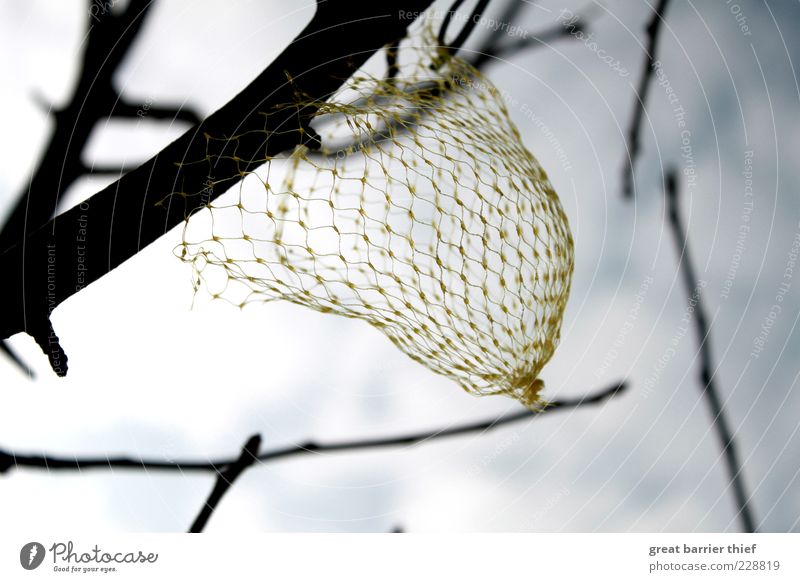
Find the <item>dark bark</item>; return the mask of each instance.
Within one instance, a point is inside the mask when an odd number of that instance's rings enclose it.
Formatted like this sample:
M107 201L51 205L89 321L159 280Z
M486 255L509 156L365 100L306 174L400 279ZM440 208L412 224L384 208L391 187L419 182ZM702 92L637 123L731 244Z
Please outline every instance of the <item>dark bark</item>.
M750 496L746 491L743 472L736 443L715 378L717 367L713 361L710 343L710 327L703 300L699 295L693 313L699 352L699 380L702 387L702 396L708 404L712 416L711 423L720 443L737 509L737 517L741 522L744 532L752 533L756 531L755 521L750 503ZM699 281L689 251L687 233L680 216L680 207L678 187L678 171L671 167L666 174L666 189L667 215L679 258L679 270L682 276L686 292L691 297Z
M0 250L4 250L22 241L27 233L54 217L61 196L85 170L81 160L82 153L91 133L98 122L111 116L128 116L129 107L121 102L118 94L112 87L113 76L140 32L153 4L152 0L132 0L121 14L88 2L87 17L89 28L82 46L83 54L76 83L69 102L61 108L51 110L55 127L47 145L29 181L15 198L17 202L0 228ZM21 370L32 378L31 370L14 351L7 340L1 340L0 348ZM193 123L199 122L197 116L187 110L173 109L173 118L187 120ZM160 113L171 109L158 107Z
M627 156L623 169L623 195L627 198L633 198L635 186L635 173L634 168L641 149L640 137L641 127L651 80L655 70L658 41L669 0L660 0L654 10L653 15L646 28L646 32L648 40L647 57L643 64L643 68L633 109L633 113L627 136L626 151Z
M126 107L120 104L118 95L112 85L112 78L140 31L152 6L151 0L132 0L121 15L116 15L111 10L99 11L91 17L78 78L72 99L62 108L54 109L55 129L31 179L0 231L0 249L4 250L21 242L27 233L50 220L55 214L60 195L84 172L81 156L85 145L97 122L118 113Z
M378 49L404 35L406 27L414 21L405 14L424 11L432 0L395 0L369 4L330 0L320 3L310 24L267 69L227 104L137 168L81 204L52 219L0 255L0 272L6 274L5 288L8 304L0 322L0 339L24 331L31 335L47 354L56 373L66 374L66 359L48 319L54 307L112 270L180 223L194 210L200 208L238 181L238 177L215 189L209 198L190 194L202 191L209 176L240 176L258 166L261 161L311 139L311 132L289 131L306 127L315 110L310 106L280 112L268 118L261 114L276 104L291 103L297 90L318 101L329 96ZM207 140L207 136L221 137L238 135L236 152L225 139ZM189 163L210 159L214 163Z
M244 446L238 459L217 473L217 480L209 496L189 530L189 533L199 533L203 531L222 498L240 475L256 461L261 442L261 435L253 435Z

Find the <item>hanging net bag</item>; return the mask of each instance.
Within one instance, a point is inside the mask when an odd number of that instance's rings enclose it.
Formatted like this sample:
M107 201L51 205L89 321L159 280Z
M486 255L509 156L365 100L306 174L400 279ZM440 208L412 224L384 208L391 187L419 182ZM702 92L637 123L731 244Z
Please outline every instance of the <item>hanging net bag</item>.
M424 366L451 379L473 394L508 394L531 408L540 404L540 371L556 349L573 267L573 244L566 217L543 168L525 147L495 87L469 64L436 48L432 33L422 33L401 43L392 75L357 72L328 102L315 103L299 93L295 101L262 113L269 116L283 107L316 106L318 111L311 125L321 138L319 150L299 146L289 154L269 158L240 184L188 218L176 253L193 266L195 287L240 306L253 302L285 300L320 311L364 320L385 334L399 349Z

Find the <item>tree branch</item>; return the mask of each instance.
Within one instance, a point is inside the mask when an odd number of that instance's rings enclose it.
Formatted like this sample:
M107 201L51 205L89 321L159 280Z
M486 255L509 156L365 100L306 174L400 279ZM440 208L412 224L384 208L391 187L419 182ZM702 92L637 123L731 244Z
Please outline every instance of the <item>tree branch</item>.
M0 228L0 251L22 241L28 232L49 220L54 214L60 197L82 173L81 153L97 121L109 116L118 96L112 87L112 76L140 31L152 4L149 0L132 0L123 13L117 15L110 10L88 12L92 17L88 32L78 80L70 102L63 108L54 110L55 128L39 162L25 189L16 196L17 203ZM27 374L30 367L15 355L9 343L4 339L0 348Z
M487 65L501 61L500 57L509 57L522 50L541 46L559 39L574 38L576 33L587 31L586 25L582 21L578 20L571 23L569 27L558 25L534 35L518 38L510 42L501 42L497 33L488 35L477 49L461 57L478 70L485 69ZM389 134L398 135L407 132L416 126L416 121L424 111L410 107L406 112L391 124L391 131L384 130L365 136L358 140L331 146L328 153L319 151L308 154L324 157L350 151L359 151L370 143L379 143L388 139ZM397 56L399 46L397 40L386 47L387 72L385 78L392 81L398 73ZM498 22L512 23L525 4L516 0L511 0L503 14L499 17ZM414 86L413 91L424 90L429 96L437 96L447 89L438 84L432 83L426 86ZM457 9L461 2L456 2L447 14L451 19L453 11ZM442 30L446 27L443 22Z
M589 395L577 398L555 400L539 411L524 410L487 420L455 426L449 428L418 432L391 437L345 441L337 443L319 443L311 441L301 444L291 445L262 453L257 457L259 461L264 462L317 453L350 452L427 443L433 440L473 433L479 433L527 419L535 419L542 415L601 403L627 390L626 382L621 382ZM208 462L147 460L124 457L83 458L34 455L21 455L0 450L0 474L25 467L50 471L100 469L135 469L185 472L190 471L221 473L238 461L231 459L219 459Z
M623 169L623 193L625 197L632 198L634 191L634 166L640 153L640 129L650 84L650 80L655 70L657 44L665 13L669 0L660 0L646 29L648 39L647 58L644 63L634 105L633 114L627 137L627 157Z
M714 366L710 346L710 329L702 298L698 296L694 311L694 320L699 348L700 370L700 383L702 387L702 395L708 403L712 416L712 425L719 438L735 500L738 510L737 514L745 532L756 532L755 523L743 479L743 470L740 462L736 445L714 377ZM679 259L679 268L682 274L686 290L689 296L694 295L698 281L689 252L686 231L681 220L677 184L678 176L676 168L671 168L666 174L666 197L669 223L673 233Z
M197 533L202 532L223 496L230 488L238 477L257 460L257 456L261 441L260 435L256 434L250 438L244 446L239 457L235 462L228 465L218 475L215 485L208 499L190 528L188 533Z
M438 45L440 50L445 50L451 55L455 55L467 40L489 2L489 0L479 0L473 10L470 16L453 41L448 43L446 39L446 35L450 21L455 13L463 2L463 0L455 0L450 9L445 15L438 34Z
M25 235L54 217L60 195L80 176L82 168L80 158L85 145L97 122L111 115L119 98L112 85L112 77L141 30L152 5L151 0L131 0L124 12L118 15L109 10L93 15L89 26L78 80L71 99L63 108L54 110L55 129L26 189L17 196L18 202L0 231L0 250L4 250L24 240Z
M4 340L0 344L0 349L6 356L10 360L31 379L35 379L35 374L31 368L21 358L13 349L8 341Z
M500 61L528 48L537 48L561 39L575 38L574 34L581 32L586 32L587 28L585 22L577 21L568 28L561 25L556 25L539 33L517 38L509 42L487 42L469 61L476 69L482 69L491 63Z
M315 111L314 106L287 108L268 118L263 114L274 104L294 103L297 90L319 102L327 98L377 50L402 35L412 20L400 17L405 12L420 12L427 8L432 0L394 0L366 5L340 0L319 2L311 23L274 62L225 106L172 143L154 157L82 203L44 224L0 256L0 271L7 275L7 306L0 321L0 339L24 330L34 338L49 358L57 374L66 375L66 358L48 318L53 309L72 295L102 277L174 227L182 223L191 212L206 205L266 159L310 140L310 131L303 132ZM213 191L210 200L200 195L210 174L234 177ZM234 152L225 136L236 135L237 148Z

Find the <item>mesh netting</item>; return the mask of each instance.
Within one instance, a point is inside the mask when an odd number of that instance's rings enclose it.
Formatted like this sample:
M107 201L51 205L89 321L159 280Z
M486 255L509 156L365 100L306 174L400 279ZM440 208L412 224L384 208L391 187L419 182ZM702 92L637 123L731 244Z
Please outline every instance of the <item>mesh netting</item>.
M525 147L495 88L471 65L436 49L425 34L402 43L394 76L357 73L329 102L315 103L298 94L297 101L263 113L268 116L288 106L313 105L319 110L312 124L322 141L316 152L300 146L290 154L262 160L265 164L234 188L188 218L177 254L194 266L195 286L237 305L283 299L321 311L365 320L383 333L411 358L478 394L507 394L532 407L539 403L539 371L551 357L558 342L562 316L569 290L573 263L572 240L565 215L544 170ZM235 153L237 137L207 137L228 142ZM209 174L213 176L215 159L209 155ZM229 177L215 176L209 187Z

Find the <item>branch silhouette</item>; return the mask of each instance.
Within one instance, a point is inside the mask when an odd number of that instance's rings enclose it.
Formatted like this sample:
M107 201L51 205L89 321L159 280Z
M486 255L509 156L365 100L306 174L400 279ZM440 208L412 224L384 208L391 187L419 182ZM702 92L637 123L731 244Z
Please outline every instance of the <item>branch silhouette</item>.
M69 101L65 106L51 109L55 124L52 135L28 184L17 197L17 203L0 231L0 249L4 250L23 241L26 235L51 219L55 214L60 195L84 172L81 156L85 145L98 122L114 115L116 111L126 111L126 106L122 105L120 96L113 87L112 78L140 32L152 6L151 0L132 0L120 15L108 10L88 18L90 22L75 88Z
M463 0L455 0L451 6L450 10L446 12L437 37L439 49L447 52L451 55L455 55L467 40L488 4L490 0L478 0L470 16L458 33L454 40L448 43L446 39L446 36L451 19L463 2Z
M464 55L459 56L479 70L485 70L488 65L501 62L519 52L529 48L538 48L560 39L575 38L574 33L586 31L586 25L579 20L566 27L559 24L537 34L521 37L509 42L503 41L497 33L486 36L477 48ZM390 127L391 132L384 129L363 137L358 140L329 147L330 152L317 151L308 152L313 156L325 157L351 151L360 151L370 143L381 142L389 139L389 134L395 135L408 132L416 127L416 121L424 110L410 107L405 114L393 122ZM394 79L399 71L397 59L400 50L399 41L395 41L386 46L386 80ZM444 45L443 35L454 12L461 5L462 1L456 1L447 13L440 29L438 42L451 53L457 51L463 44L466 37L454 44ZM495 20L512 25L525 4L517 0L511 0L507 5L505 11ZM413 86L410 91L423 91L432 96L439 96L447 89L436 83L422 84ZM475 14L480 18L480 13L473 11L469 20L474 23ZM461 79L456 82L471 82L471 79ZM475 10L482 10L483 6L476 6ZM467 37L474 27L470 25ZM462 37L463 29L458 36Z
M256 434L246 442L238 459L233 463L226 466L224 470L218 472L216 483L208 499L190 528L188 533L199 533L203 531L208 521L224 495L228 491L239 476L257 460L257 456L261 443L261 436Z
M626 147L627 155L623 169L623 193L626 198L631 198L634 193L634 166L639 156L641 147L640 140L641 126L651 79L655 69L657 45L669 0L660 0L654 11L652 17L646 28L646 33L648 38L647 57L644 63L636 96L631 123L628 130Z
M710 346L710 329L702 298L698 296L694 311L694 319L699 351L700 367L699 378L702 389L702 395L708 403L712 416L712 426L719 438L737 508L737 515L745 532L756 532L755 522L743 479L743 472L734 438L714 376L715 367ZM689 296L693 295L698 281L689 251L687 233L680 216L680 209L678 187L678 171L671 167L666 174L666 198L669 222L677 249L679 265L686 291Z
M402 17L407 13L418 13L426 9L432 0L398 0L356 5L345 0L318 1L316 12L308 26L256 79L229 102L150 159L85 201L33 230L29 228L24 239L0 254L0 270L7 275L7 305L0 320L0 339L22 331L32 336L47 355L55 372L63 376L67 371L67 360L48 316L64 300L96 281L185 220L189 214L219 196L257 166L265 157L276 155L303 143L314 144L313 131L307 126L316 109L308 105L267 118L262 114L274 104L291 103L299 90L313 100L323 101L375 52L402 35L413 20ZM210 168L196 160L215 160L210 170L220 175L234 176L208 197L186 194L203 192ZM229 136L238 135L235 153L226 139L211 140L208 136Z
M448 428L417 432L391 437L365 439L328 443L307 442L279 448L259 454L256 458L261 462L265 462L317 453L355 451L420 444L443 438L482 432L527 419L533 419L545 414L599 404L624 392L627 388L626 382L619 382L597 392L581 397L555 400L540 411L524 410L483 421L459 425ZM128 457L83 458L39 455L24 455L0 450L0 474L23 467L42 469L50 471L97 469L133 469L175 471L222 472L236 463L237 459L220 459L206 462L135 459Z
M586 32L587 26L584 18L580 17L577 21L573 22L569 26L565 26L560 23L538 33L527 33L512 40L505 40L509 35L492 34L488 36L468 59L475 68L482 69L488 65L510 57L521 51L531 48L538 48L557 40L574 38L577 33ZM510 27L518 17L519 13L527 4L517 0L513 0L507 4L506 9L497 19L498 22L505 23Z
M137 105L125 101L113 87L113 77L139 34L151 10L154 0L132 0L120 14L110 10L98 10L95 4L88 2L87 18L89 25L78 77L71 98L66 105L51 110L55 128L34 171L23 190L16 197L17 203L0 228L0 251L22 242L27 234L52 218L56 211L61 196L81 175L92 172L82 164L81 157L86 144L97 123L110 117L129 117L179 120L195 124L199 122L199 116L190 110L167 106ZM28 375L34 377L28 367L13 350L5 338L0 347L12 361Z

